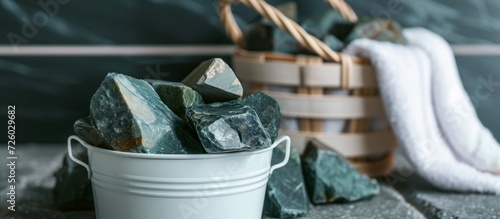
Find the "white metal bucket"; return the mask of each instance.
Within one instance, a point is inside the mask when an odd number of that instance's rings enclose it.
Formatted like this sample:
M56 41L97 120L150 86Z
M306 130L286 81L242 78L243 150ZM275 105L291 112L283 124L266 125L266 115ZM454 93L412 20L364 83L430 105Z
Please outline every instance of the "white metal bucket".
M71 159L86 168L92 181L97 219L245 219L258 219L262 217L262 211L266 186L270 174L276 169L287 164L290 153L290 139L287 135L281 137L269 148L256 151L219 154L183 154L179 155L167 154L144 154L115 151L98 148L88 144L76 136L69 136L68 141L68 152ZM75 158L72 153L71 140L76 140L88 149L89 165ZM273 148L286 141L286 156L282 162L271 167L271 160Z

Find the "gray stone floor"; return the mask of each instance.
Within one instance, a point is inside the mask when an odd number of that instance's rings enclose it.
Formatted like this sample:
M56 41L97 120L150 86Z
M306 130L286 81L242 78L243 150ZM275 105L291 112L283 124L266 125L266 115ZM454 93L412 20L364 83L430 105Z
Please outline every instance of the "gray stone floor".
M388 178L379 179L382 185L381 194L373 198L355 203L314 206L309 214L302 219L323 219L338 218L353 219L357 218L364 219L419 218L500 218L500 196L484 194L474 194L454 193L441 191L431 186L414 174L410 174L398 180L392 180ZM52 199L52 188L55 182L53 174L60 164L63 154L67 149L62 145L44 145L29 144L17 146L18 157L16 175L18 181L16 185L17 191L16 212L7 211L7 205L5 201L0 201L0 218L11 219L88 219L95 218L94 211L59 211L54 207ZM7 176L6 165L0 165L0 199L6 200L7 186ZM0 163L7 163L6 156L0 157ZM5 144L0 147L6 148Z
M386 185L382 185L381 190L381 194L373 198L366 200L353 203L345 204L326 205L314 206L307 216L300 219L329 219L333 218L350 219L360 218L367 219L398 218L419 219L426 218L412 206L405 202L404 198L396 191L392 188Z

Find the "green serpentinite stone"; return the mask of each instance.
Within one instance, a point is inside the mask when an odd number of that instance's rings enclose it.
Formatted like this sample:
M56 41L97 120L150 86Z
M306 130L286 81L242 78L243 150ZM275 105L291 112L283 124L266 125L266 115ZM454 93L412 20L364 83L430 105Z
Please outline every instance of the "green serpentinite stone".
M343 22L335 24L329 32L329 34L333 35L334 36L341 41L345 43L346 41L347 36L351 33L354 28L355 25L356 24L345 21L347 22Z
M249 51L274 51L274 41L273 37L274 33L274 28L272 24L261 22L257 22L259 23L252 24L244 30L245 49Z
M301 44L291 35L285 31L282 30L278 28L274 28L273 39L273 49L272 51L280 53L295 54L299 53L299 51L303 48Z
M341 51L344 47L344 43L336 37L330 34L328 35L327 35L323 38L323 42L329 47L333 50L336 51Z
M228 101L241 98L243 93L242 85L230 67L220 58L215 58L203 62L188 75L182 82L184 84L196 90L203 98L207 103Z
M258 92L245 97L245 98L241 99L240 104L248 106L252 108L257 114L264 128L269 135L273 143L277 138L281 120L280 106L276 100L262 92Z
M299 42L294 39L289 33L278 28L273 24L267 20L262 20L262 21L251 25L247 28L244 33L245 35L244 39L245 39L246 50L253 51L272 51L280 53L295 54L299 52L302 47Z
M58 171L54 173L56 179L56 183L53 192L55 205L60 209L69 210L78 210L93 209L94 205L93 199L92 186L91 182L88 178L87 170L82 166L72 161L67 153L66 154L63 159L62 165ZM76 158L88 164L88 156L86 150L77 149L72 152Z
M221 107L239 104L247 106L253 109L257 114L261 123L271 139L273 143L277 138L281 121L281 116L280 107L278 103L275 99L268 95L262 92L257 92L245 97L241 99L225 102L220 102L209 104L212 106L217 107Z
M203 97L195 91L189 87L181 83L176 82L172 82L157 80L150 80L146 80L155 90L164 104L170 109L178 116L183 119L187 119L185 113L189 107L204 104Z
M267 148L272 144L269 136L262 125L255 111L247 106L236 104L223 104L216 103L213 105L204 105L191 108L187 110L187 116L196 130L204 149L209 153L218 153L238 151L260 149Z
M292 35L287 32L282 30L266 19L264 19L257 23L251 25L244 30L245 38L244 36L246 49L250 51L271 51L280 53L295 54L313 54L301 45ZM334 24L345 21L343 17L336 11L328 11L305 21L301 25L304 30L319 39L323 39ZM338 50L338 45L335 44L333 49Z
M379 19L369 20L365 19L357 22L351 32L347 36L344 41L347 44L357 39L362 38L367 38L379 41L385 41L394 43L399 44L406 44L406 40L403 35L400 25L394 21L388 20Z
M307 190L310 198L314 204L337 203L353 202L373 196L380 193L380 189L378 184L375 180L371 179L359 172L343 158L335 152L327 149L328 148L317 140L313 140L309 142L303 155L302 163Z
M75 133L86 142L91 145L107 149L112 149L108 142L105 140L101 132L95 127L95 123L92 117L88 115L88 117L80 119L75 122L73 126L74 130Z
M334 10L329 10L322 13L309 19L304 20L301 25L307 32L316 37L320 39L325 37L332 28L334 26L338 23L346 22L345 21L345 20L339 12Z
M106 77L94 95L91 100L90 109L91 115L94 119L97 128L113 149L120 151L160 154L171 154L202 153L203 151L200 143L195 137L196 135L190 126L188 122L181 119L167 107L162 102L157 94L151 86L145 81L119 74L113 73L109 73Z
M267 185L264 206L264 215L276 218L294 218L306 215L309 210L310 203L308 198L302 173L300 156L296 150L292 148L290 156L290 159L287 164L283 167L274 171L270 177ZM273 150L272 165L279 163L284 159L286 151L285 146L278 146Z

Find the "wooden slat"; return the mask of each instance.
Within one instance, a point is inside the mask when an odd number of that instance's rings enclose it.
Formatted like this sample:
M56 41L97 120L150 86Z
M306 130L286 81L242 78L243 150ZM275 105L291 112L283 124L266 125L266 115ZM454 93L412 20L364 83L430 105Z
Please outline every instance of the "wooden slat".
M309 118L305 117L306 118L300 118L299 121L299 127L300 131L307 132L313 131L312 130L312 122ZM298 87L297 92L298 95L307 98L308 96L308 88L306 87Z
M302 71L304 75L303 78L303 83L307 86L319 86L324 87L339 88L341 83L340 65L336 63L325 63L321 65L308 66L304 66ZM372 66L364 64L363 65L359 65L354 64L350 72L348 83L350 88L356 88L377 87L377 82L375 72Z
M372 161L365 161L359 162L361 161L353 162L351 160L351 163L356 169L370 177L380 177L388 174L393 170L395 158L394 160L394 152L390 152L387 156L380 160Z
M266 93L276 99L280 105L283 116L290 117L324 119L343 119L362 118L385 117L383 106L380 97L362 97L340 96L331 95L315 96L310 95L306 96L300 96L300 95L266 91Z
M283 53L268 52L254 51L249 51L241 49L237 49L233 56L239 56L244 57L249 56L262 55L264 56L266 60L278 60L296 62L297 59L301 57L308 57L313 58L322 59L321 57L313 55L295 55ZM359 57L355 57L351 56L353 63L358 64L369 64L372 62L368 59Z
M318 132L322 132L323 130L323 119L311 119L312 131L313 132L317 133ZM309 95L317 96L321 97L324 93L324 89L320 87L312 87L308 89L309 91Z
M340 78L340 66L336 63L325 63L318 65L299 64L295 62L285 61L276 61L262 60L256 61L254 57L243 57L235 56L233 59L234 70L240 80L245 81L271 84L275 85L294 86L322 87L327 88L340 88L341 83ZM363 64L354 64L351 71L348 84L350 88L372 88L377 87L377 82L374 69L371 65Z
M293 64L288 62L264 62L260 63L252 60L248 60L235 57L233 59L233 65L234 71L238 78L242 81L252 82L259 83L265 83L271 85L294 86L296 87L301 86L301 74L297 64Z
M395 149L397 143L394 135L392 131L385 131L365 133L319 133L309 133L292 131L280 130L280 134L286 135L290 136L292 144L301 154L305 148L305 146L311 139L317 139L328 147L333 149L346 158L353 157L369 156L374 154L378 154L391 151Z

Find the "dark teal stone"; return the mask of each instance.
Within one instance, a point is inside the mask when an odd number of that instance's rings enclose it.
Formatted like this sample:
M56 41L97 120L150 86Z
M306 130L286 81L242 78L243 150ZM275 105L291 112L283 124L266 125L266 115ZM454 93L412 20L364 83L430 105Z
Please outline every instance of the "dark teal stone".
M324 38L328 33L336 24L340 23L345 22L345 20L339 12L335 10L329 10L320 14L309 19L304 20L301 25L307 32L316 37L320 39Z
M82 166L72 161L67 152L62 161L62 165L54 174L56 181L54 189L52 190L55 204L58 208L66 210L80 210L93 209L94 205L93 198L92 186L91 182L88 178L87 170ZM83 162L88 163L88 156L85 150L79 150L77 149L73 151L75 157Z
M194 89L203 97L204 101L208 103L215 102L223 102L241 98L243 93L243 87L231 68L220 58L215 58L203 62L188 75L182 82L184 84Z
M152 87L145 81L136 79L128 76L114 73L110 73L106 77L96 92L91 99L90 110L91 114L94 119L96 126L113 149L121 151L144 153L163 154L203 153L200 142L195 137L196 135L187 121L184 121L163 104L159 97Z
M245 49L249 51L274 51L274 41L273 37L275 28L272 24L261 22L259 22L249 25L249 27L245 29L244 34L245 45Z
M381 19L367 20L366 19L358 22L356 24L344 41L347 44L357 39L362 38L367 38L379 41L385 41L394 43L399 44L406 44L406 40L402 34L402 30L399 24L394 21Z
M240 104L248 106L252 108L257 114L264 128L270 136L272 142L274 142L278 135L281 120L281 116L280 107L277 101L273 98L269 96L262 92L257 92L246 97L241 100Z
M343 22L335 24L332 28L329 33L334 36L341 41L345 43L346 41L347 36L351 33L354 28L355 24L347 21L345 22Z
M187 115L193 126L197 132L204 149L209 153L218 153L268 148L271 144L270 138L261 123L255 111L249 107L239 104L225 105L217 104L199 106L188 109Z
M74 131L80 138L89 144L99 147L107 149L112 149L110 145L104 138L101 132L95 127L95 123L92 117L88 115L88 117L77 120L73 125Z
M303 51L303 47L292 35L285 31L277 27L274 28L273 39L273 49L272 51L279 53L294 54L298 54L302 49Z
M187 119L185 113L189 107L204 104L203 97L195 91L189 87L181 83L175 82L171 82L159 80L146 80L155 90L164 104L170 109L178 116L183 119Z
M302 159L302 163L305 181L308 193L311 200L314 204L339 203L352 202L371 197L380 193L380 189L378 183L374 180L369 178L355 169L350 163L335 152L330 150L324 145L317 140L313 140L308 143Z
M344 47L344 43L336 37L330 34L328 35L327 35L323 38L323 42L329 47L333 50L336 51L341 52Z
M305 48L290 34L282 30L269 21L265 19L261 21L250 25L244 32L246 49L250 51L271 51L279 53L294 54L304 54L311 55L312 53ZM305 20L301 25L304 30L321 40L325 37L333 26L337 23L344 22L344 18L336 11L331 10L320 14L310 19ZM337 50L337 46L334 46L335 50Z
M300 157L297 151L292 147L290 158L287 164L283 167L274 171L270 177L267 185L264 206L264 215L276 218L294 218L303 216L308 213L310 203L307 194L303 177ZM284 159L286 151L285 146L279 146L273 150L272 165L279 163Z
M251 51L271 51L279 53L296 54L303 48L298 41L293 38L293 36L277 27L268 20L263 20L259 22L252 24L246 29L244 33L245 37L245 49Z

